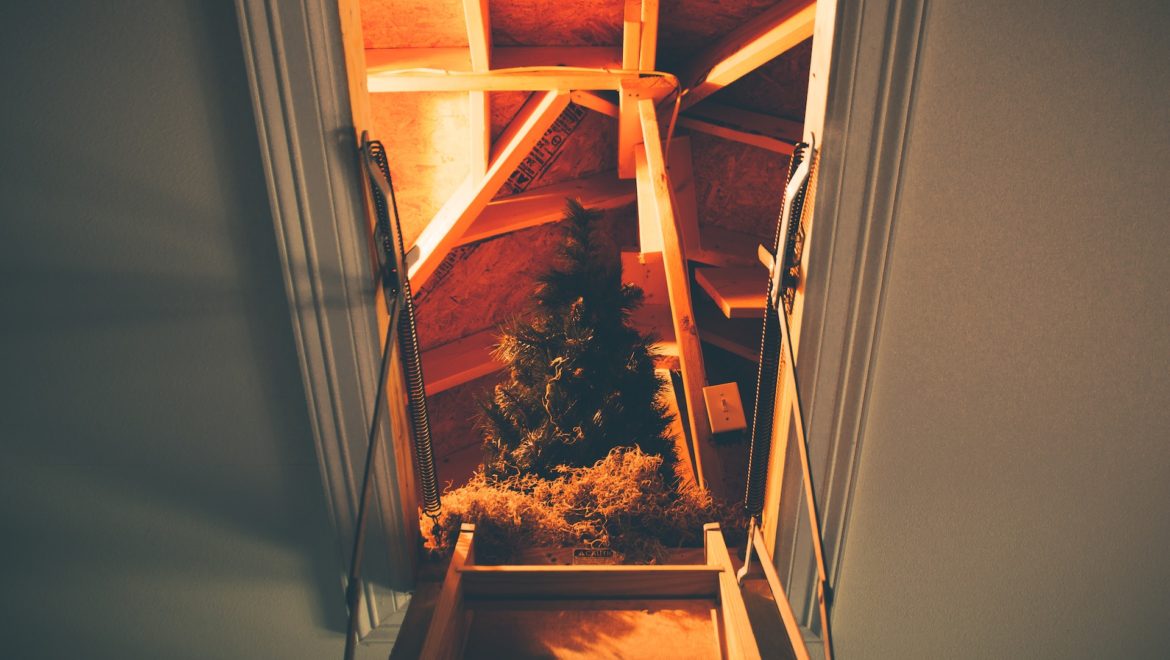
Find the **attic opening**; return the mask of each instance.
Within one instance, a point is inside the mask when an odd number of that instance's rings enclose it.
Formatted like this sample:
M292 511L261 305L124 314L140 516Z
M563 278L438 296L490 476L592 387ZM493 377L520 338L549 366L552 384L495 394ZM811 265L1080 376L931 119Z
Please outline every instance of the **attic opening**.
M760 320L767 308L766 293L775 255L768 254L798 143L814 141L822 120L827 73L816 82L814 30L830 30L836 7L804 0L768 3L747 0L716 6L648 0L608 3L456 2L341 1L339 7L353 127L376 138L385 149L405 254L401 267L412 290L438 483L455 488L469 481L484 458L483 437L475 425L475 397L505 380L504 363L491 357L502 323L529 313L539 274L548 271L564 241L566 198L597 213L592 228L620 270L621 281L639 285L645 299L628 320L635 329L656 336L654 365L663 378L682 459L698 489L730 504L743 499L748 460L747 433L760 356ZM417 498L402 411L403 383L387 383L395 460L389 483L398 511L408 517ZM781 495L785 461L783 448L766 457L771 466L759 552L781 564ZM784 304L798 333L802 287L798 276ZM395 302L378 300L379 332L386 333ZM420 590L427 569L417 558L402 557ZM812 227L803 221L793 235L807 243ZM747 409L744 421L735 420L735 393ZM711 558L712 536L699 534ZM567 562L547 552L543 563Z

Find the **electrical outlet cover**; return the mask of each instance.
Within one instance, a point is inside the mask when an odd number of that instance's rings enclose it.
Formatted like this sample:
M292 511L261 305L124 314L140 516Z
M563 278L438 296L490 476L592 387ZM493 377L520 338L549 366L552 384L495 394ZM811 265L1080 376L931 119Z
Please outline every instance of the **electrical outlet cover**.
M746 419L737 383L732 382L722 384L703 387L703 395L709 418L712 432L716 434L731 431L746 429Z

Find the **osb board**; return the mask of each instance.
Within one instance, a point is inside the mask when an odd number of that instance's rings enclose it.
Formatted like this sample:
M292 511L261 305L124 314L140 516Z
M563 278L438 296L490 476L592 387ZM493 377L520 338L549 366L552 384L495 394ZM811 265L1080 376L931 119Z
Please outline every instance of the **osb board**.
M495 92L489 94L490 106L491 134L494 143L513 119L530 96L530 92Z
M466 47L468 43L462 0L360 0L364 48L415 48L438 47Z
M462 182L468 173L469 157L468 95L464 93L387 93L370 95L373 124L372 137L381 140L386 147L405 241L408 247L413 244L422 230Z
M464 484L483 461L482 438L476 426L476 416L479 409L476 403L482 396L489 396L494 387L504 376L504 372L496 372L484 377L428 397L428 410L430 415L433 445L440 488L457 487Z
M733 30L775 5L777 0L660 0L660 19L658 53L660 65L674 71L683 63Z
M530 306L537 275L550 267L564 232L560 223L553 223L504 235L458 248L454 252L454 265L445 275L433 277L418 294L417 318L420 344L425 350L498 325L511 317L523 314ZM629 226L636 222L631 206L604 213L599 223L599 236L615 245L609 246L616 261L619 242L628 238Z
M557 157L543 174L533 181L532 188L550 185L564 181L577 179L616 168L617 142L617 122L612 118L590 111L586 111L582 120L565 141Z
M676 600L544 601L484 601L471 603L471 622L464 651L464 658L557 658L566 659L627 658L670 658L679 660L722 657L718 607L715 601L706 599L680 599Z
M812 40L808 39L776 58L711 96L711 101L765 114L799 120L804 117L807 98L812 46Z
M774 235L776 220L779 214L784 181L787 171L788 157L774 152L700 133L691 133L694 178L699 217L702 224L718 226L764 238Z
M505 0L490 3L490 17L493 42L495 46L612 46L621 45L623 9L623 0Z

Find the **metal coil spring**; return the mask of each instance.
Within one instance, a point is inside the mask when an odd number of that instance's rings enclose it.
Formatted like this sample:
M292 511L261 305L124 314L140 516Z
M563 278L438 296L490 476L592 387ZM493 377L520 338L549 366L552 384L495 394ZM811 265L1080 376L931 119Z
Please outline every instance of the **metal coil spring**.
M416 463L422 492L422 507L425 514L433 518L437 516L441 510L432 441L418 338L415 311L409 279L405 273L399 273L395 286L401 285L404 305L397 328L405 375L409 411L413 433ZM377 164L388 185L390 199L386 200L377 186L372 186L374 202L385 254L389 257L396 248L399 256L394 261L405 264L405 250L392 182L385 150L381 142L373 141L370 145L370 155ZM396 225L393 232L390 226L391 210ZM396 234L398 246L394 246L392 238Z
M745 510L749 518L758 517L762 511L765 497L773 428L777 382L781 360L781 339L774 294L773 280L769 276L761 337L761 344L748 464L748 475L744 503ZM772 247L775 262L773 268L785 268L786 255L780 254L783 239L790 238L781 236L785 219L781 216L777 223L775 238ZM805 145L798 144L791 158L785 183L791 180L797 167L803 158ZM797 214L804 191L799 191L792 206L793 214ZM785 200L781 199L781 206L783 210ZM790 226L789 233L795 232Z

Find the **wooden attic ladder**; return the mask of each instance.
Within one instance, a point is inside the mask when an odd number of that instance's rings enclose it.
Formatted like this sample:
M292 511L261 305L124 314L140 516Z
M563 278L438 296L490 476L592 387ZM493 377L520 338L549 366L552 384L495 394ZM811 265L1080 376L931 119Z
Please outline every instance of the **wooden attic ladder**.
M470 140L472 171L411 247L406 266L411 283L417 291L456 246L559 219L564 196L575 196L589 207L612 208L638 201L640 250L624 258L662 276L659 301L651 300L647 311L678 357L696 478L703 486L719 460L708 441L711 432L701 394L705 379L701 341L727 347L753 359L752 340L719 335L712 320L695 317L689 269L696 263L696 281L728 320L763 312L764 269L759 266L755 240L712 228L698 229L687 139L671 136L677 126L791 155L794 143L816 138L822 128L835 1L785 0L698 55L679 77L654 71L659 0L626 0L621 64L598 62L608 56L597 49L581 49L573 68L540 66L538 49L493 49L486 0L463 0L469 42L467 66L457 57L445 66L410 61L409 57L439 58L443 53L365 53L356 0L340 0L355 123L360 129L371 125L367 93L453 91L468 93L472 125L484 138ZM546 599L552 596L710 598L719 606L722 657L759 657L719 530L706 528L707 562L702 567L484 567L473 564L474 530L466 529L447 575L426 644L436 657L456 657L465 633L463 611L493 594ZM497 193L570 103L617 118L619 128L618 177L601 175L498 198ZM805 125L700 101L814 34L817 27ZM424 354L429 394L488 373L487 337L475 335ZM763 558L763 570L796 657L809 657L801 632L769 557L775 551L776 525L780 484L769 481L763 528L754 530L747 543ZM493 91L536 91L492 148L484 96ZM779 394L777 440L787 441L787 428L800 413L793 386ZM795 357L802 301L797 290L788 350ZM769 460L773 468L783 467L784 442L776 442Z

